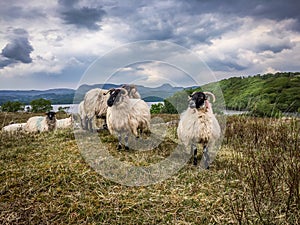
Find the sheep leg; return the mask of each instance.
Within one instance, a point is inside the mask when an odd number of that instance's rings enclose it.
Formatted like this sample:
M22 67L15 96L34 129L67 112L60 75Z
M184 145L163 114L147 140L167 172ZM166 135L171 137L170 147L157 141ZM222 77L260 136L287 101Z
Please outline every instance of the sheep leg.
M191 152L193 156L193 165L196 166L197 164L197 146L194 144L192 144L191 147Z
M204 145L203 150L204 163L204 167L205 169L209 169L209 165L210 159L208 152L208 148L207 145Z
M125 138L125 150L129 150L128 141L129 137L128 139L128 135L126 135Z
M122 144L121 143L122 137L120 133L118 136L118 144L117 149L120 150L122 149Z

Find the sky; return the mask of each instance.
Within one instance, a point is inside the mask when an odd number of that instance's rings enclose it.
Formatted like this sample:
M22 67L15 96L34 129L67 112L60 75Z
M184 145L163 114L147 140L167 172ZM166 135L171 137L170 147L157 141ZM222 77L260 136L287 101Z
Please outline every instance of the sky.
M53 88L75 88L84 83L135 83L151 87L158 86L162 83L170 83L176 86L192 86L235 76L244 76L268 73L300 71L300 1L288 0L275 0L271 1L253 0L107 0L29 0L25 2L21 0L0 1L0 90L25 90L34 89L41 90Z

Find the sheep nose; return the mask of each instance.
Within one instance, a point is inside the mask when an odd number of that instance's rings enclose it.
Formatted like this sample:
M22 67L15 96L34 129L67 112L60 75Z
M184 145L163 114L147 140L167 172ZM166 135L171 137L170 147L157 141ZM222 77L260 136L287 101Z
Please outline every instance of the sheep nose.
M196 105L194 101L189 101L189 107L192 108L196 108Z

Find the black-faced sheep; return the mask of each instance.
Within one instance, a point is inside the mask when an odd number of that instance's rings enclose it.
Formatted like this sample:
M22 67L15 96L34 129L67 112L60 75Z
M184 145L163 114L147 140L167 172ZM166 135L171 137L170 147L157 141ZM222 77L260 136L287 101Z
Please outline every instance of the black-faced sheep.
M36 116L29 118L24 127L24 130L28 132L39 132L52 131L56 129L56 113L54 112L48 112L47 111L46 116Z
M129 98L127 90L123 88L116 89L109 89L110 96L107 102L108 107L107 112L107 122L108 128L111 134L118 136L119 140L118 149L122 148L121 142L122 134L125 134L125 149L128 150L128 135L132 133L135 137L139 137L139 131L145 133L150 131L150 121L151 117L150 114L150 110L147 104L143 100L139 99L133 99Z
M215 98L213 94L209 92L195 92L189 96L189 105L187 109L181 114L179 124L177 130L177 134L180 141L182 143L187 147L191 146L191 150L193 157L193 164L197 166L197 144L202 144L203 146L204 167L208 168L210 161L208 150L214 147L215 141L219 138L221 134L221 130L218 122L216 118L213 113L210 103L207 98L207 95L213 96L213 102Z

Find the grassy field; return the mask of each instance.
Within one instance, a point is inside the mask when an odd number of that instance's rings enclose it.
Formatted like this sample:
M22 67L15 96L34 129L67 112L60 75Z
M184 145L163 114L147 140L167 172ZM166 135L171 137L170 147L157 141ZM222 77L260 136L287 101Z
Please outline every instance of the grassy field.
M22 134L11 135L4 133L0 133L0 224L300 224L300 177L299 120L286 121L238 116L227 117L226 133L220 150L210 169L205 171L188 164L183 167L178 173L163 182L143 187L129 187L115 183L103 177L96 172L86 163L79 150L72 130L68 130L37 134ZM109 146L111 154L122 159L136 161L137 153L133 151L128 152L115 150L117 140L106 132L98 134L105 145ZM167 139L151 153L144 153L144 160L150 156L153 162L167 156L175 144ZM18 122L25 122L32 114L8 114L0 113L0 128L11 121ZM166 120L174 120L176 116L160 115ZM171 128L170 133L175 133L176 128ZM64 114L57 116L63 118Z

